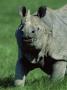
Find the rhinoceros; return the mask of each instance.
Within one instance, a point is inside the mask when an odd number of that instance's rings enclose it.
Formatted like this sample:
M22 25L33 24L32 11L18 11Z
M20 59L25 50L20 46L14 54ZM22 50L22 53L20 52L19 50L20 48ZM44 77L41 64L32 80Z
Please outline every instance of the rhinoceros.
M35 47L35 49L39 49L40 50L38 54L38 57L31 60L30 62L34 64L36 63L36 64L40 62L42 61L40 60L44 61L45 64L46 60L44 57L46 57L48 60L47 64L48 63L51 61L47 58L50 56L52 58L50 58L52 63L49 63L53 65L52 68L53 69L52 72L51 76L53 81L60 80L58 79L62 80L67 72L67 67L66 69L67 65L67 5L66 5L63 7L58 9L54 9L56 10L50 8L41 6L36 13L32 15L31 13L30 15L30 11L29 9L26 13L26 9L25 11L23 10L20 11L20 14L22 19L24 23L24 28L22 30L24 33L24 35L27 39L28 37L27 42L31 41L30 42L29 44L31 47ZM54 63L54 65L52 61L56 62Z

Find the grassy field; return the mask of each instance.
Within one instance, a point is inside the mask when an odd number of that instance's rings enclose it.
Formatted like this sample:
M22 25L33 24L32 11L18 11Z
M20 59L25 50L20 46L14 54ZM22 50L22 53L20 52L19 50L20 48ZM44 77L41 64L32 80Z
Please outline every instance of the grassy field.
M15 72L15 67L17 59L17 46L15 37L15 33L16 29L18 26L20 22L20 18L18 12L18 10L19 6L23 5L24 7L24 5L31 10L31 13L35 12L40 5L44 5L54 8L58 8L62 6L67 3L67 0L0 0L0 90L35 90L33 89L38 90L67 90L67 76L65 76L65 80L64 78L63 82L51 83L50 82L48 79L48 76L39 69L34 70L28 74L25 87L14 87L13 84Z

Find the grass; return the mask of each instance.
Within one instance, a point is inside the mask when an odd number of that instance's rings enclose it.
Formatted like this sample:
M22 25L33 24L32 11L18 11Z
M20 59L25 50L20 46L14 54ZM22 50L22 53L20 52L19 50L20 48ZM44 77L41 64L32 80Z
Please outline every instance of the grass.
M56 82L58 83L52 83L48 80L48 76L39 69L36 69L34 70L28 74L25 87L14 87L13 84L15 72L15 67L17 59L17 46L15 37L15 33L16 29L18 26L20 22L20 18L18 12L19 6L24 6L24 5L31 10L31 13L35 12L40 5L44 5L54 8L58 8L62 6L67 3L67 0L35 0L37 1L33 0L0 0L0 90L35 90L33 89L38 90L66 90L67 88L67 76L65 76L65 78L62 83Z

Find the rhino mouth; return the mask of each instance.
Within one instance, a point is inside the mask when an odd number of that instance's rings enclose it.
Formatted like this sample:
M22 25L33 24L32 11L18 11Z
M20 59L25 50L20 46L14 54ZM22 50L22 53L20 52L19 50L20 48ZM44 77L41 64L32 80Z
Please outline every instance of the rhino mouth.
M23 40L24 38L24 42L31 43L32 43L32 38L30 37L24 37Z

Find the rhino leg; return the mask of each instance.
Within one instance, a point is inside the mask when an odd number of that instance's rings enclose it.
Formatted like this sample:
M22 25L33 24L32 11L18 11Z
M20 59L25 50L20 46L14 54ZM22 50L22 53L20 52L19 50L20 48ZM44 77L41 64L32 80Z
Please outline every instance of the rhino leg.
M53 81L61 80L61 82L64 78L66 69L66 62L62 61L60 61L56 62L53 66L53 71L52 76L51 76Z
M67 75L67 61L66 64L66 70L65 74Z

